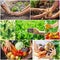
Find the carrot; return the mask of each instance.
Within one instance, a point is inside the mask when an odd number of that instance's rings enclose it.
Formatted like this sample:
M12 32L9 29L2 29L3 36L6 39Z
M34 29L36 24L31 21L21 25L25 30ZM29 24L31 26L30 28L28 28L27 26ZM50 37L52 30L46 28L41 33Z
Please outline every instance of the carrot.
M13 44L11 44L11 50L17 51L17 50Z

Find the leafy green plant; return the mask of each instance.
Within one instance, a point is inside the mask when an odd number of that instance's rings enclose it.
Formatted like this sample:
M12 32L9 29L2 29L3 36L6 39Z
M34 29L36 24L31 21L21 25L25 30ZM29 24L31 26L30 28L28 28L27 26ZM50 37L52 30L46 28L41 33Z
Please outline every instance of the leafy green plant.
M16 2L16 4L15 4L11 7L11 11L15 12L18 11L22 11L22 9L24 9L29 3L30 2L26 2L18 1L20 2Z
M27 30L27 29L32 28L36 28L42 31L44 31L44 27L45 29L44 24L45 24L43 20L40 21L40 20L35 21L37 20L34 20L30 21L32 20L28 21L29 20L25 21L27 20L21 21L23 20L17 20L16 23L16 29L15 27L16 33L16 38L17 40L24 39L30 40L33 39L44 39L44 36L38 35L37 33L37 35L32 33L28 33Z
M11 8L11 11L16 12L14 11L19 11L19 7L17 6L15 6Z
M31 7L36 7L36 6L39 1L40 0L32 0L30 1L31 3Z
M59 54L60 50L60 41L54 40L53 42L55 46L56 50L56 56L55 54L54 58L59 60L60 58L60 52Z
M11 20L1 20L0 23L0 40L6 40L6 39L10 40L15 39L15 22Z

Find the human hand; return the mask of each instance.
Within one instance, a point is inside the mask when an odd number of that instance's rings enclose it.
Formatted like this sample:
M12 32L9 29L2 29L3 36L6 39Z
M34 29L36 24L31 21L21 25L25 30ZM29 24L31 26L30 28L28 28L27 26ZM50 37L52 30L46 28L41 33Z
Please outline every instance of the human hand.
M9 51L11 48L11 42L10 44L9 40L5 40L5 45Z

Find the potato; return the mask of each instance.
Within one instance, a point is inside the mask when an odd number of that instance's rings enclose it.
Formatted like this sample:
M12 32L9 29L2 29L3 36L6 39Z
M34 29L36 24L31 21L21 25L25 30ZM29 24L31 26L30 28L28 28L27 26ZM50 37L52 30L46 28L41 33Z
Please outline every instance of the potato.
M12 54L12 52L8 52L10 53L7 53L6 57L7 55L7 59L8 57L9 59Z
M12 54L10 58L12 59L10 60L14 60L15 58L16 57Z
M17 59L15 60L18 60L18 56L14 57Z

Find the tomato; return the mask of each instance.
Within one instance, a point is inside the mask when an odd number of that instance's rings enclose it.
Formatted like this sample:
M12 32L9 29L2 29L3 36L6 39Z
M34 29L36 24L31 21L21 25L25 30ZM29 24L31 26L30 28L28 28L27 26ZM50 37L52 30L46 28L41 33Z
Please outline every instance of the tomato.
M50 39L49 38L50 33L47 33L46 38L46 39Z
M50 33L49 36L50 39L52 37L52 33Z
M19 56L23 56L23 51L19 50L18 51Z
M46 39L49 39L49 36L46 36Z
M12 52L14 56L17 56L16 52Z
M20 50L15 51L17 52L13 52L14 56L23 56L23 52Z
M49 33L46 35L46 39L59 39L60 37L59 32L54 32L56 33Z

